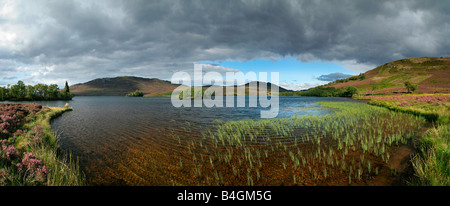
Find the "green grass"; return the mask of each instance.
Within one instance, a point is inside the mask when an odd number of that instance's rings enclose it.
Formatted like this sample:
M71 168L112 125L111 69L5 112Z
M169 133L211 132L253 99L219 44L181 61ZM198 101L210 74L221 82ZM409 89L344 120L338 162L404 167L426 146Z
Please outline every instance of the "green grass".
M449 146L450 142L450 128L448 124L441 124L430 129L427 133L419 142L419 148L422 151L411 160L415 170L415 174L416 178L411 182L411 185L434 186L450 186L450 150Z
M444 113L442 113L438 112L445 108L446 107L437 108L439 107L426 107L428 106L420 107L415 106L411 107L402 107L398 106L398 104L390 102L382 101L370 101L369 104L372 105L384 107L397 112L401 112L410 114L424 117L425 118L429 121L437 121Z
M287 118L260 120L246 120L226 122L218 122L214 128L206 131L200 139L190 139L182 142L178 136L178 141L181 147L187 148L192 157L194 174L198 185L326 185L330 181L338 181L337 185L346 184L360 184L378 175L378 171L390 171L389 161L391 156L391 147L411 142L419 133L425 122L424 118L390 111L388 109L360 103L328 102L319 102L323 106L335 109L335 113L322 116L304 116ZM191 163L183 163L184 168Z
M60 150L58 146L58 139L56 134L51 129L50 121L67 111L72 111L72 108L68 107L61 108L55 107L51 107L45 112L35 115L31 115L29 116L31 120L22 125L21 129L28 132L23 135L18 136L14 145L21 151L33 153L38 159L42 160L48 169L47 180L43 185L52 186L78 186L85 185L85 177L79 168L78 161L72 158L70 154L65 156ZM39 144L29 144L30 140L28 137L34 127L39 125L43 127L44 135L43 142ZM13 183L13 185L34 185L26 180L25 180L23 181Z
M410 185L431 186L450 186L450 151L449 147L450 141L450 112L448 98L448 94L424 94L416 95L412 95L392 96L388 96L372 99L369 104L387 108L398 112L407 113L426 118L433 125L422 138L419 139L417 148L419 152L411 160L415 173L415 177L411 180ZM428 101L419 101L414 97L428 98Z
M172 96L172 92L168 92L164 93L159 93L150 95L150 96L155 97L171 97Z
M409 94L400 96L396 95L374 96L364 97L360 97L360 99L369 99L368 104L387 108L394 111L406 113L424 117L430 122L449 123L450 115L450 103L448 100L449 94Z

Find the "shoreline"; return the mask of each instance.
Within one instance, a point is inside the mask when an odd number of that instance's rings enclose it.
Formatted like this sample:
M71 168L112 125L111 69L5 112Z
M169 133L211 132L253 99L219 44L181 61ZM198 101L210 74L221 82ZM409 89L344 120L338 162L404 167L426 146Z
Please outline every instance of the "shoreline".
M408 163L412 170L413 174L408 175L413 179L407 184L413 186L450 186L450 180L449 170L450 152L449 146L450 140L450 113L448 101L450 95L445 93L433 94L425 93L423 94L389 95L382 95L359 97L353 98L356 99L368 100L367 104L388 109L400 113L404 113L419 117L425 118L429 124L420 137L416 139L413 146L415 151L410 155Z
M50 121L68 111L72 111L71 107L42 107L42 109L47 111L43 114L35 115L34 120L21 125L20 129L29 130L21 137L29 136L35 126L42 126L46 137L46 145L41 148L34 147L26 149L25 143L15 142L14 146L21 150L33 153L37 159L41 159L53 167L50 171L58 171L58 168L65 170L69 168L71 174L56 181L59 177L54 176L51 178L55 178L42 185L87 185L86 179L80 171L78 166L71 157L63 156L62 158L57 143L57 135L51 130ZM402 173L399 169L397 174L403 179L401 185L440 185L438 184L448 185L448 182L427 180L422 177L427 175L427 172L421 171L421 167L426 167L424 166L430 157L430 151L433 152L438 148L438 153L444 153L442 155L446 155L446 148L440 149L443 143L435 140L438 138L448 138L446 131L448 131L448 127L442 126L442 122L449 121L441 118L434 118L431 120L427 118L428 122L433 125L427 127L414 141L414 143L408 145L399 152L404 154L397 157L401 159L402 167L408 166L404 170L408 173L404 176ZM371 103L371 99L363 98L366 104L373 106L383 107L396 112L425 117L420 112L416 113L409 112L408 110L404 111L404 107L393 104L389 104L387 100L378 104ZM422 95L401 95L404 96L411 96L415 97L422 96L440 96L438 95L420 94ZM69 175L75 176L79 176L77 181L67 179ZM55 160L59 160L63 158L62 164L57 165ZM5 103L8 104L21 104L19 103ZM0 161L0 169L2 169L2 165ZM360 100L362 98L351 98ZM410 107L414 109L414 104ZM427 111L426 115L430 115ZM405 156L407 160L403 160ZM389 97L390 95L384 95ZM392 107L384 106L388 105Z
M50 123L52 119L56 118L66 112L73 110L69 107L46 107L35 103L31 104L25 103L0 103L0 106L7 107L7 111L11 110L17 114L27 112L24 108L31 107L29 113L21 118L16 127L12 128L7 138L2 138L2 156L0 159L0 185L11 186L76 186L85 185L85 178L78 165L77 161L73 159L70 154L64 154L59 148L57 135L52 131Z

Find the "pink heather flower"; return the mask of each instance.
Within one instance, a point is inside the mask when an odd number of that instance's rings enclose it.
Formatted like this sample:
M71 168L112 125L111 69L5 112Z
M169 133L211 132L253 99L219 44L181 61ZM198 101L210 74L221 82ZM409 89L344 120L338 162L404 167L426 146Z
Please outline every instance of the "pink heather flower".
M28 137L33 141L30 143L36 144L36 145L41 143L41 140L44 138L45 134L43 130L43 127L38 125L39 126L35 126L33 130L31 132L29 136Z
M6 139L2 139L4 140L0 140L0 145L2 145L2 146L7 144L8 143L10 142Z
M9 146L3 149L4 146L2 146L3 151L2 154L2 158L6 159L10 161L11 161L17 158L18 156L18 152L16 148L12 145L9 145Z
M7 146L8 140L0 140L1 149L0 152L2 152L6 150L8 146L8 144Z
M35 135L36 136L40 137L44 137L44 134L43 127L39 125L37 126L35 126L33 132Z
M19 172L25 172L25 174L29 177L33 179L33 182L39 182L43 183L45 182L47 177L48 171L42 160L37 159L32 153L24 153L24 156L21 162L16 164L17 167Z

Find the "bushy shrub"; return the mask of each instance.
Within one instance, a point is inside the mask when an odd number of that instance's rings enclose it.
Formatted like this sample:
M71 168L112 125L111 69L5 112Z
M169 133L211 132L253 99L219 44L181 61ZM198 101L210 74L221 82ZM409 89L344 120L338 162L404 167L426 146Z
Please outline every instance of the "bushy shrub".
M404 84L408 91L409 94L411 91L413 92L418 89L418 85L413 84L408 81L407 80Z
M145 94L141 91L139 90L135 90L137 91L129 93L125 96L132 97L143 97L144 95Z
M346 88L342 88L328 87L319 86L308 90L306 91L301 91L295 92L295 94L293 95L300 96L310 96L329 97L350 97L358 93L358 89L354 86L350 86Z

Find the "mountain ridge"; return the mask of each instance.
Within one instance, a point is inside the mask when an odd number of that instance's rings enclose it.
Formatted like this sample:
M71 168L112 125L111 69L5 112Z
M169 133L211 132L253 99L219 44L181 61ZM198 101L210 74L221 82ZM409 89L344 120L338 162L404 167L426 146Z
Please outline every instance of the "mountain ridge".
M148 78L132 76L118 76L120 77L104 78L98 78L84 83L80 83L70 86L70 91L77 96L124 96L129 93L137 90L141 90L144 94L144 96L170 96L173 90L182 85L180 84L172 84L171 82L154 78ZM291 92L291 90L286 89L274 84L274 85L279 87L279 92ZM235 89L238 87L244 86L248 88L250 83L246 83L245 85L234 85ZM267 85L269 91L272 84L269 82ZM207 89L211 86L203 86L203 90ZM256 83L259 85L259 82ZM225 92L225 86L224 89Z
M99 78L83 83L79 83L71 86L70 89L71 92L78 96L124 96L129 93L134 91L139 90L143 91L146 96L150 96L159 95L171 92L180 85L176 84L173 84L168 81L161 80L156 78L147 78L132 76L118 76L120 77L104 78Z

